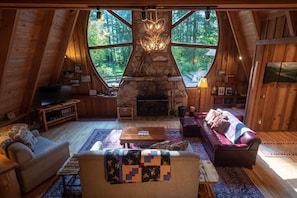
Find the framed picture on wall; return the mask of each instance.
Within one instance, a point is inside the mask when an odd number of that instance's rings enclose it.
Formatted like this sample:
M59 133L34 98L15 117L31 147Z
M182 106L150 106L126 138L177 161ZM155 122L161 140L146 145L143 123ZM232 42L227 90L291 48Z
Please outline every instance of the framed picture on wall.
M72 86L79 86L80 84L79 85L79 80L77 79L72 79L74 80L70 80L71 87Z
M227 87L226 90L226 95L232 95L233 94L232 89L231 87Z
M225 87L218 87L218 95L224 95L225 93Z
M218 76L224 76L225 74L225 70L219 70L218 72Z
M81 74L81 82L91 82L91 76L87 74Z
M73 71L64 71L64 77L67 78L73 78L74 76L74 75Z
M78 64L77 64L75 65L74 66L74 71L77 73L82 73L82 65Z

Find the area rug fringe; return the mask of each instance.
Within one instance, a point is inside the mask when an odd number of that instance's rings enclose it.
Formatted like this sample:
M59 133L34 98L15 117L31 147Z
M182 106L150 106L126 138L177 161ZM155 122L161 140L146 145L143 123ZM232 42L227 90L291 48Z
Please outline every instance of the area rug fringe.
M279 156L277 157L285 156L283 157L290 156L297 156L297 144L296 142L292 143L294 142L290 143L262 143L259 147L259 152L265 156L269 157L270 156Z
M291 142L284 141L280 142L261 142L261 144L297 144L297 142Z

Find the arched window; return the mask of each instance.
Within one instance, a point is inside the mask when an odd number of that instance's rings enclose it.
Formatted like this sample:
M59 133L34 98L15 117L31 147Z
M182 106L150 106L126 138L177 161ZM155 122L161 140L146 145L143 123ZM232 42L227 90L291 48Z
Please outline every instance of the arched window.
M89 52L90 52L91 59L96 70L109 87L114 86L118 86L121 79L129 58L132 51L132 20L131 11L125 10L112 11L108 10L92 10L89 15L88 32L87 36Z
M199 80L207 74L211 67L215 57L218 41L218 26L217 19L215 11L210 11L210 18L206 21L205 11L189 11L174 10L172 13L172 22L171 49L176 62L182 75L184 81L187 87L194 87L198 85Z

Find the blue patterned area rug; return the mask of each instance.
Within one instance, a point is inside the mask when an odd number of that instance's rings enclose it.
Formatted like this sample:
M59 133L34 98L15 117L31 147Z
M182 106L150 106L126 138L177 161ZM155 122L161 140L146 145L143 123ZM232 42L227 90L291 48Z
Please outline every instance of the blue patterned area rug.
M217 184L213 184L212 186L215 196L219 198L245 198L265 198L252 182L242 168L238 167L216 167L219 177L219 181ZM119 142L119 137L122 129L95 129L86 142L81 148L78 152L89 150L93 146L96 141L102 141L105 148L120 148L122 147ZM65 194L63 191L62 178L58 178L58 179L48 190L42 197L45 198L51 198L72 197L74 198L81 197L81 191L80 187L76 186L69 188ZM191 143L194 152L199 153L201 160L209 160L208 156L199 138L187 138ZM166 129L166 139L175 142L179 142L182 138L179 132L179 129ZM143 145L131 144L131 148L138 148L145 147L148 145ZM75 184L79 184L79 176L73 182ZM71 177L65 178L70 181Z

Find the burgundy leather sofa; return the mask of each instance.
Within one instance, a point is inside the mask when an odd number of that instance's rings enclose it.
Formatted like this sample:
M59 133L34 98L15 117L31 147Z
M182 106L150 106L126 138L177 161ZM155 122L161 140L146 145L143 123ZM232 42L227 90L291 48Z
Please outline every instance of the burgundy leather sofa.
M235 127L239 125L243 125L246 127L244 133L233 143L223 134L218 132L210 127L205 120L207 113L196 113L194 118L197 123L200 127L201 140L207 152L209 157L213 163L217 166L243 166L251 169L254 164L255 166L259 144L261 143L261 139L257 137L256 133L248 129L245 125L229 112L223 110L223 114L227 116L230 122L236 122ZM235 130L231 123L228 130Z

